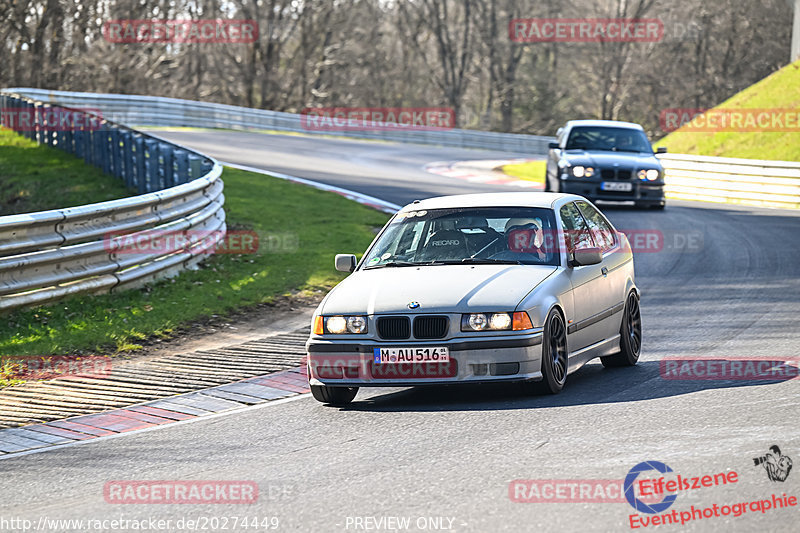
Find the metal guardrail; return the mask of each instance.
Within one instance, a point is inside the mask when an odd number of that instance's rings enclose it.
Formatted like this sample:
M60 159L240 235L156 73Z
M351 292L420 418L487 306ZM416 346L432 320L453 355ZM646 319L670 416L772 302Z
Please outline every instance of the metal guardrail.
M284 131L411 143L492 150L539 156L548 154L548 143L556 139L552 137L457 129L428 131L419 129L400 130L392 129L361 131L317 131L302 127L302 115L228 105L171 98L131 95L86 93L25 88L8 89L42 101L73 107L88 107L100 109L104 117L124 124L142 126L173 126L237 129L254 129Z
M660 157L666 169L667 193L669 198L734 203L749 205L790 208L800 208L798 193L800 163L707 157L676 154L667 154ZM326 134L302 128L301 115L226 105L160 97L128 95L84 93L25 88L13 90L41 100L63 105L98 108L107 118L132 125L177 126L240 129L257 129ZM405 131L348 131L334 132L339 136L364 138L512 152L534 157L548 155L547 145L555 138L541 136L506 134L468 130L429 131L413 130Z
M136 286L192 266L214 250L226 231L221 164L211 158L188 149L115 123L105 118L87 128L89 113L60 106L47 104L3 90L0 94L0 121L28 138L81 157L144 194L128 198L69 208L0 217L0 311L49 302L71 294L108 292ZM128 246L132 239L152 239L166 233L182 240L182 247L151 246L142 251ZM81 126L51 127L39 119L50 111L84 117ZM31 126L23 125L19 119L22 115L36 118Z
M737 203L744 205L785 208L800 208L800 162L739 159L679 154L660 154L659 157L665 169L666 192L669 198L715 202Z

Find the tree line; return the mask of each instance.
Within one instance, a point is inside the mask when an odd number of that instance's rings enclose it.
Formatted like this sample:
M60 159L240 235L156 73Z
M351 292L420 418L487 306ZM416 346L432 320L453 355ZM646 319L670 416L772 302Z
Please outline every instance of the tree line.
M641 122L652 136L660 135L659 115L664 108L710 108L789 62L792 12L788 1L695 0L560 0L0 0L0 86L169 96L292 112L323 106L452 107L459 127L519 133L550 134L570 118L599 118ZM516 42L509 33L512 19L587 18L657 19L664 28L660 40L648 42ZM110 20L239 19L256 21L258 34L251 42L214 43L114 42L103 30Z

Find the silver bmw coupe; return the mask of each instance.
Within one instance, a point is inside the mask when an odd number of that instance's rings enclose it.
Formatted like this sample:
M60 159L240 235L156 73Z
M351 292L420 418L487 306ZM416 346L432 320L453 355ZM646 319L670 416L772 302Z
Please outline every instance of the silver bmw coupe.
M352 273L326 296L315 312L307 346L309 383L313 396L322 403L342 406L354 400L359 387L435 385L478 382L527 381L533 389L556 394L564 387L567 376L598 356L606 367L635 365L639 358L642 336L638 289L635 284L633 258L629 242L592 203L579 195L523 192L447 196L413 202L400 210L379 233L359 263L354 255L336 255L335 268Z

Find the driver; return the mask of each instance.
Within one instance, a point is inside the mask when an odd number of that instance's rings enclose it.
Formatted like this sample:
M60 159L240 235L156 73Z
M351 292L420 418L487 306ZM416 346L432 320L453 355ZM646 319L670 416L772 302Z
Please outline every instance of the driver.
M543 235L541 226L538 220L534 218L515 217L510 219L506 222L505 229L505 234L508 248L511 252L533 254L537 255L540 260L546 260L546 254L541 248L543 241Z

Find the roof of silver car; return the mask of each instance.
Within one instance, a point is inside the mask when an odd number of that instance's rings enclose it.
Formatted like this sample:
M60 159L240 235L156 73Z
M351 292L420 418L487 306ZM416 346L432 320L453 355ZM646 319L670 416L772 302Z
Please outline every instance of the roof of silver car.
M504 192L500 193L482 193L444 196L426 199L405 206L402 211L414 211L428 209L471 207L532 207L551 208L554 202L563 198L575 200L584 199L583 197L571 194L542 192Z
M587 119L583 120L572 120L567 122L566 126L595 126L618 127L630 128L634 129L643 130L641 125L634 123L621 121L601 120L592 120Z

